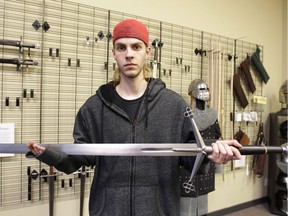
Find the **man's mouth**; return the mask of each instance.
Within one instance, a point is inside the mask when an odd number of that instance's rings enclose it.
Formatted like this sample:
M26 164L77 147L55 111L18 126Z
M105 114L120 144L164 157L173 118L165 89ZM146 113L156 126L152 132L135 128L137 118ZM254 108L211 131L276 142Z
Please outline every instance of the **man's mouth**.
M128 63L130 64L125 64L124 67L135 67L136 65L137 64Z

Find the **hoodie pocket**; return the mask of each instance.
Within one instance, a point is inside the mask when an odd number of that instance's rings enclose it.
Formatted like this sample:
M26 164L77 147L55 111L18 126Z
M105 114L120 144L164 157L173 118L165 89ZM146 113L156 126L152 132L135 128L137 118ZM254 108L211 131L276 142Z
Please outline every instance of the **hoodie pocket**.
M134 207L134 211L132 215L139 216L164 216L168 214L164 214L163 208L165 204L165 201L161 195L158 186L139 186L134 188L134 194L133 199Z
M95 215L96 216L129 216L129 187L108 187L103 190L103 194L100 207Z
M136 216L165 216L163 210L164 200L160 198L160 194L157 186L137 186L132 189L132 197L130 194L130 187L110 187L103 190L103 195L101 200L97 205L99 208L95 216L127 216L131 215ZM132 203L132 208L129 207ZM132 214L129 212L132 211ZM94 205L96 206L96 202Z

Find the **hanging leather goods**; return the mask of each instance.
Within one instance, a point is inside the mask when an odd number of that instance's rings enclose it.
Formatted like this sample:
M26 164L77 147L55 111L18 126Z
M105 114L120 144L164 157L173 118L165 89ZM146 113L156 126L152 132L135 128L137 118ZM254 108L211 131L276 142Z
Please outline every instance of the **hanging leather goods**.
M242 145L249 145L250 141L250 140L247 134L241 130L240 126L239 129L234 136L234 140L235 139Z
M251 75L250 68L250 59L248 55L247 54L247 58L243 61L240 64L241 70L243 73L246 79L246 81L251 92L254 93L256 90L256 88L253 80Z
M259 178L263 176L265 166L265 162L267 154L267 149L265 154L256 155L253 157L253 161L252 168L257 177ZM264 135L263 127L263 123L260 123L258 132L257 137L255 143L256 146L261 146L265 147L266 143L266 141Z
M260 75L265 84L267 83L270 78L268 74L261 61L260 60L260 53L261 51L257 45L257 47L256 51L251 57L252 63L253 63Z
M233 89L236 95L236 96L240 103L243 109L244 108L249 104L249 103L247 99L243 89L240 82L240 78L239 74L235 73L233 76Z

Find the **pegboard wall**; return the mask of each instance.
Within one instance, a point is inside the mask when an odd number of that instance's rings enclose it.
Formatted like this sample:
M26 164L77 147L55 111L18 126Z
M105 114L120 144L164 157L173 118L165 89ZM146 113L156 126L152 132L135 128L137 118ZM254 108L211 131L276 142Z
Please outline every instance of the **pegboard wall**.
M258 129L257 122L261 122L261 111L257 110L252 102L253 95L262 95L262 79L252 66L250 70L257 90L252 94L246 84L245 78L238 70L240 63L256 50L256 45L243 41L225 37L173 24L138 16L60 0L0 0L0 123L15 123L15 143L27 143L30 139L42 143L56 144L61 143L73 143L72 132L75 116L79 108L90 95L94 94L100 85L106 83L112 79L116 64L111 54L112 45L111 38L114 26L120 21L126 18L136 18L147 25L150 36L150 44L157 38L163 44L159 50L157 76L163 80L169 88L180 94L190 105L190 98L187 93L190 82L194 79L201 78L208 82L213 99L209 105L219 111L219 120L224 139L230 139L239 126L249 135L251 141L255 140ZM49 170L48 166L40 163L36 160L26 159L24 155L17 155L10 157L0 157L0 209L9 206L19 207L19 204L28 204L48 201L48 184L45 179ZM79 198L80 184L79 173L64 175L55 170L55 199ZM231 92L231 78L235 73L239 73L242 87L249 102L248 106L244 109L235 98ZM230 113L256 110L258 114L258 121L252 122L234 122L230 120ZM86 190L88 191L93 175L88 173L86 179ZM151 66L154 56L154 50L152 45L151 60L146 63ZM259 46L262 52L264 47ZM263 57L261 51L260 60Z

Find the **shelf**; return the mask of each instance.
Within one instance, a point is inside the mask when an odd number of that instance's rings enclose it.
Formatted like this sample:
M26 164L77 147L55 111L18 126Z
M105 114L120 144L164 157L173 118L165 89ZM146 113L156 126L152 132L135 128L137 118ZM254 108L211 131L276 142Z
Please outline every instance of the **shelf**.
M273 214L281 215L285 215L286 216L287 214L283 212L279 209L280 203L280 201L277 195L279 191L287 191L287 188L285 184L281 184L277 182L279 174L282 173L282 172L275 162L280 159L281 155L269 155L268 174L268 189L267 194L269 202L270 212ZM278 113L280 112L276 113L271 113L270 116L270 134L269 145L272 146L281 146L282 144L287 142L287 140L280 136L280 126L283 122L288 120L287 112Z

